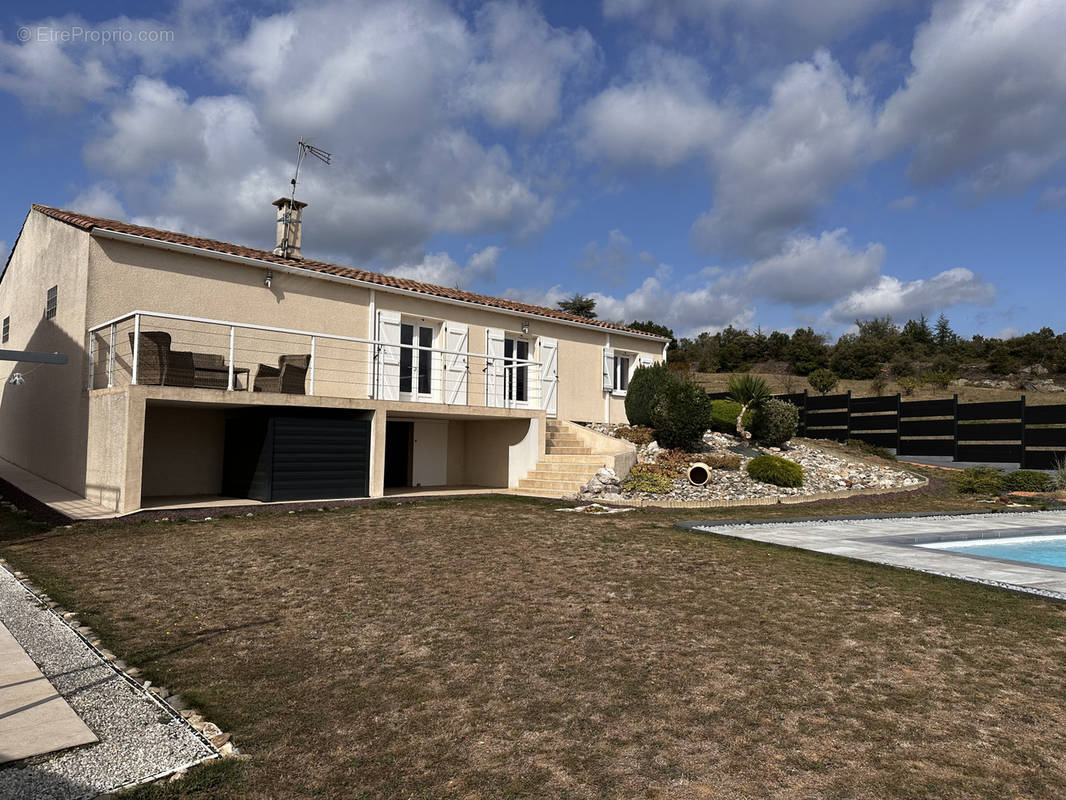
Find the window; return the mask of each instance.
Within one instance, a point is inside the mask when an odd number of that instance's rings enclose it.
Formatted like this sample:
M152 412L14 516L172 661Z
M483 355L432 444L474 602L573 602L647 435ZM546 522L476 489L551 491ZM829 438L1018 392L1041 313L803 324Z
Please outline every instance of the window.
M8 316L3 319L2 328L2 342L6 344L9 340L10 328L10 316Z
M528 361L529 343L526 339L505 338L504 345L504 382L507 401L516 402L526 402L528 398L528 366L520 362Z
M419 326L404 322L400 326L400 381L399 392L411 394L417 384L418 394L427 395L432 394L432 362L433 328L426 326ZM417 346L414 345L417 337Z
M630 373L630 368L631 356L628 354L616 354L614 358L614 392L625 392L628 387L628 381Z
M58 287L53 285L47 292L45 314L45 319L51 319L55 317L57 312L57 295Z

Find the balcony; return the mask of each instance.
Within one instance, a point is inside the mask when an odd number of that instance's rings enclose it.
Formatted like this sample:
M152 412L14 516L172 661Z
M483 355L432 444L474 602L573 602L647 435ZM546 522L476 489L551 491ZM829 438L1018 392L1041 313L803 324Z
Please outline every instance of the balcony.
M300 395L308 397L422 403L470 408L527 409L554 412L558 381L554 345L535 348L548 367L533 359L534 342L489 338L490 355L470 351L466 326L443 322L428 328L396 322L382 328L380 340L146 311L133 311L88 330L89 374L87 388L91 391L137 385L209 390L232 403L246 393Z

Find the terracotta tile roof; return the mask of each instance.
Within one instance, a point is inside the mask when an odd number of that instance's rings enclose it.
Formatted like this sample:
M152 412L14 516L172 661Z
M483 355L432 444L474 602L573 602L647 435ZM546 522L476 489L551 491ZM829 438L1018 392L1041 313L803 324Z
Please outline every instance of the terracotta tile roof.
M271 252L220 241L85 215L76 212L35 204L32 209L50 217L86 231L99 228L169 243L190 246L223 254L249 258L352 279L387 287L399 289L506 310L612 330L616 330L667 341L663 338L605 321L580 317L557 310L431 284L389 275L307 259L292 259L280 257Z

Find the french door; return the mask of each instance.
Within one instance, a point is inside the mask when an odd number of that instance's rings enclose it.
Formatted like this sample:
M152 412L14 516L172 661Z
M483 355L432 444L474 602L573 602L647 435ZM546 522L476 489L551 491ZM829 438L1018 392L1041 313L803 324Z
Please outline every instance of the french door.
M529 341L524 339L504 338L504 382L506 406L511 407L527 404L529 384L528 377L529 370L526 364L529 356Z
M432 350L435 334L433 327L401 322L400 329L400 347L399 386L400 400L431 400L435 394L434 375L435 355Z

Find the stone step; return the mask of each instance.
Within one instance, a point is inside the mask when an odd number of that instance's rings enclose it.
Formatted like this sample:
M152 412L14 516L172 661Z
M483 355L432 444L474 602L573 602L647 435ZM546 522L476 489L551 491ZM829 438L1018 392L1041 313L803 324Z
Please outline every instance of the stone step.
M592 455L591 447L567 446L552 447L550 445L547 449L547 455Z
M565 473L586 474L590 476L596 472L603 465L598 463L566 462L540 460L536 465L534 469L538 471L543 471L557 473Z
M591 454L578 454L554 453L550 452L541 457L541 462L577 465L590 468L594 471L599 468L605 466L605 459Z
M562 492L575 493L579 491L584 482L580 481L564 481L523 478L519 480L519 488L528 489L544 489Z
M549 435L546 439L546 443L548 447L558 447L562 446L573 447L587 446L576 436L555 436Z
M540 469L539 467L527 473L526 479L541 480L578 481L583 486L595 473L586 473L582 471L576 472L568 471L564 472L560 471Z
M520 496L545 498L546 499L559 499L577 493L573 492L540 489L514 488L509 490L509 494Z

